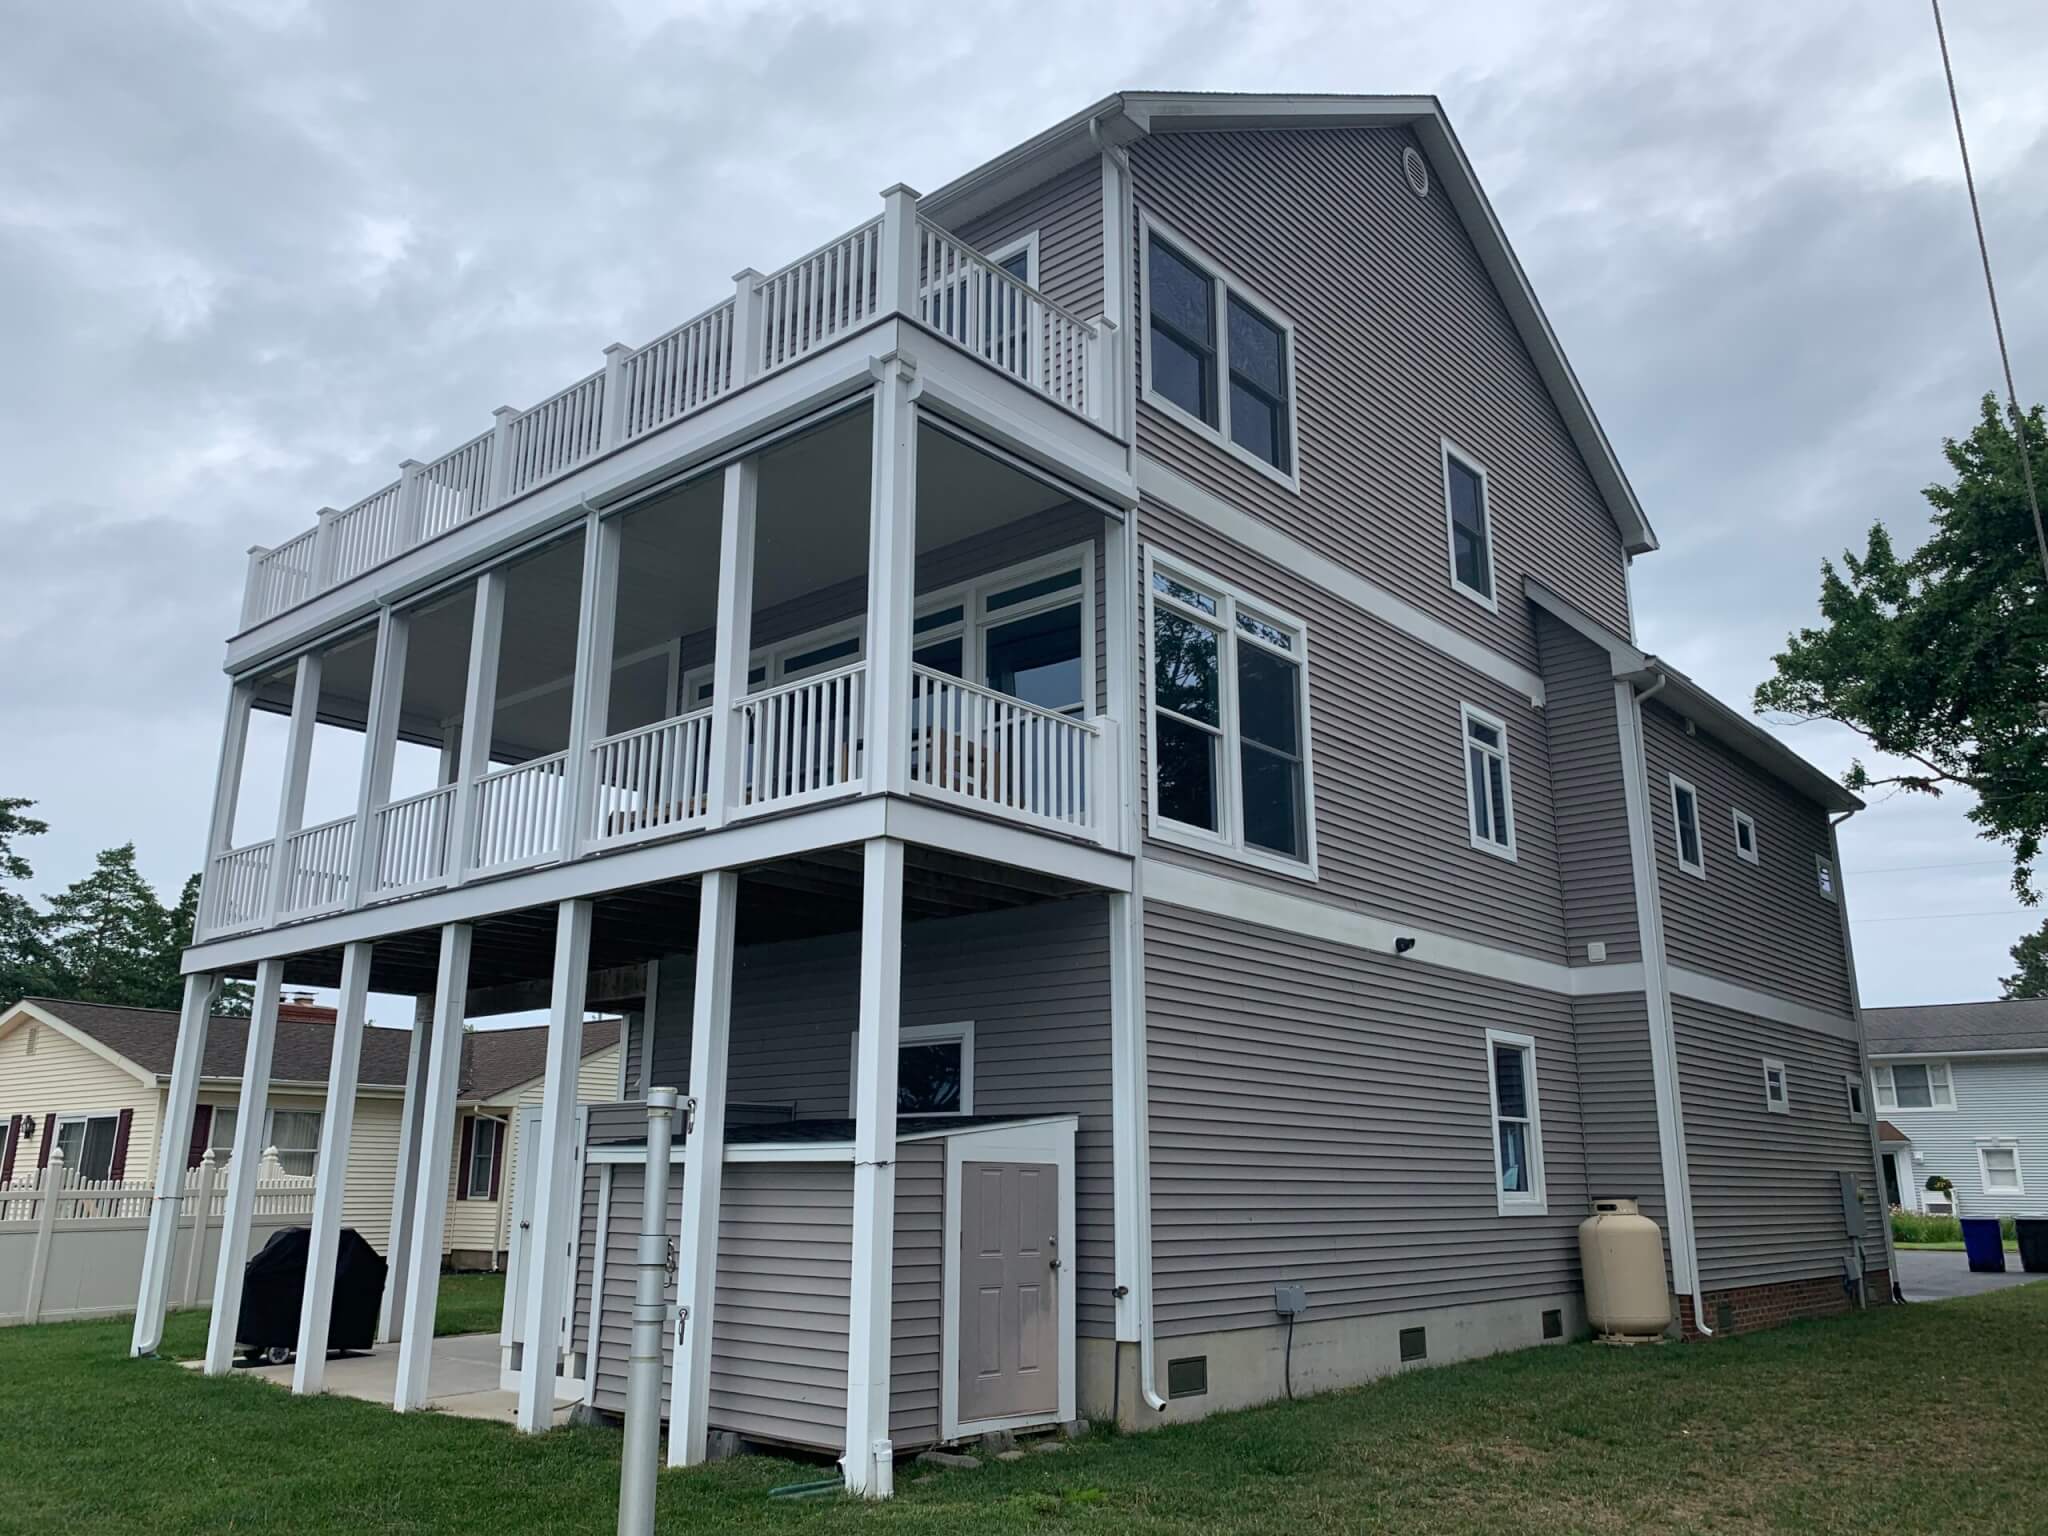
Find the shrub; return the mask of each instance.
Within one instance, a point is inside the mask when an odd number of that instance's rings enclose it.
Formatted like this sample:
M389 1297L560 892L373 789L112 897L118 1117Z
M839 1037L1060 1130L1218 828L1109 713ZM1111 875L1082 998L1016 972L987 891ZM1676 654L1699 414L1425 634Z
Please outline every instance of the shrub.
M1893 1208L1891 1215L1893 1241L1900 1243L1959 1243L1963 1240L1960 1224L1955 1217L1931 1216ZM2001 1218L2002 1238L2009 1243L2016 1239L2013 1218Z

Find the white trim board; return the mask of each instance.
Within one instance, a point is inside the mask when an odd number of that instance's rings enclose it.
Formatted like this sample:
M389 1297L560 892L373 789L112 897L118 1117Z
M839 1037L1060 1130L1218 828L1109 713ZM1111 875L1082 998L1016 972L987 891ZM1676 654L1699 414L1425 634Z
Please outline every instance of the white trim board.
M1545 695L1542 677L1316 551L1268 523L1237 509L1141 451L1138 456L1136 482L1141 496L1151 498L1235 542L1475 672L1526 696L1532 705L1542 707Z
M1704 973L1675 965L1667 965L1669 985L1675 995L1758 1018L1852 1042L1860 1041L1863 1035L1857 1020Z

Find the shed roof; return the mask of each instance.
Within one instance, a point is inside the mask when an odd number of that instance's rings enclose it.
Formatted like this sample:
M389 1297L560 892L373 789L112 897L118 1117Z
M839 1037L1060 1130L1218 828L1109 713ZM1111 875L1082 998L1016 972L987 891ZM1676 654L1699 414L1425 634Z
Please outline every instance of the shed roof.
M1952 1055L1985 1052L2048 1052L2048 997L1887 1008L1862 1009L1868 1051L1872 1056L1924 1054Z

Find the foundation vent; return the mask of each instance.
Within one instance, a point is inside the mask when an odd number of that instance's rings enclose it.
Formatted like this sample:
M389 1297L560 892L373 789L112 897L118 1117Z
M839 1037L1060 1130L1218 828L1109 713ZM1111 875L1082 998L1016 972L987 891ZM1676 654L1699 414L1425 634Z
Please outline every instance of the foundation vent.
M1206 1355L1169 1360L1167 1368L1167 1394L1170 1399L1205 1395L1208 1389Z
M1427 163L1417 149L1410 147L1404 149L1402 157L1403 175L1410 190L1418 197L1426 197L1429 191L1430 181Z
M1399 1339L1400 1360L1405 1363L1427 1359L1427 1348L1426 1331L1425 1327L1413 1327L1400 1330Z
M1561 1309L1548 1309L1541 1313L1541 1335L1546 1341L1563 1337L1563 1329Z

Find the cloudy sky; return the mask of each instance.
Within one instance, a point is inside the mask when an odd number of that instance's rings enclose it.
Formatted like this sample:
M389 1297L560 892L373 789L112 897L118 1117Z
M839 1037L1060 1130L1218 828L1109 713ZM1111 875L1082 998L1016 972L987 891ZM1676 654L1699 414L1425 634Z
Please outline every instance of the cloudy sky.
M431 456L597 365L605 342L645 340L713 300L741 265L768 267L871 214L878 189L899 179L928 189L1117 87L1437 93L1443 100L1664 542L1636 571L1643 642L1744 706L1785 634L1812 617L1819 563L1879 519L1916 541L1943 434L1965 430L1996 366L1928 11L1914 0L1733 4L1424 4L980 5L935 26L929 6L703 4L134 3L10 6L0 68L0 515L0 718L8 730L0 793L32 795L53 829L30 847L43 891L78 877L97 848L130 839L167 895L199 864L224 695L218 661L238 610L246 546L279 542L391 478L399 458ZM1995 996L2007 946L2032 925L2011 898L1999 850L1972 838L1959 803L1891 799L1853 819L1843 837L1864 998L1874 1004ZM2023 392L2048 393L2048 10L2036 0L1951 0L1950 30ZM1854 750L1847 734L1807 725L1785 737L1832 771Z

